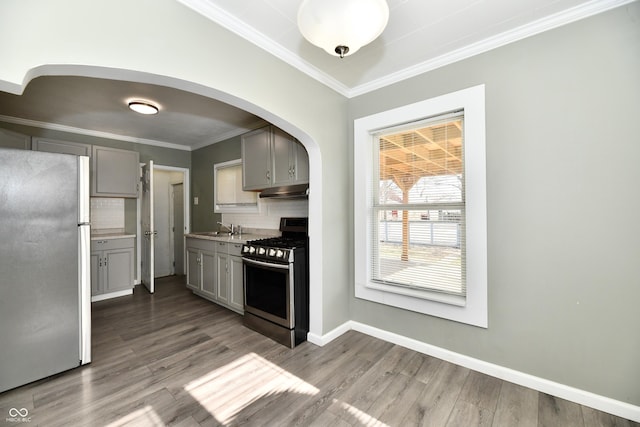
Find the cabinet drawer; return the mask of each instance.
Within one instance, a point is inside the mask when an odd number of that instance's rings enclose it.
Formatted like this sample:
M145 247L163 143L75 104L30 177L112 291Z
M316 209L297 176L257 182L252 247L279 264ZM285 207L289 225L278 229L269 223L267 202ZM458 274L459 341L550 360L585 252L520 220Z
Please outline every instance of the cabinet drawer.
M213 252L215 250L217 242L210 240L201 239L197 238L191 238L187 237L185 244L187 248L192 248L196 249L209 251Z
M228 246L228 251L229 255L234 256L241 256L242 247L242 243L229 243Z
M227 249L228 245L227 242L225 242L217 241L215 247L218 252L227 253Z
M100 239L91 241L91 251L98 251L116 249L125 249L134 248L134 239L132 236L131 238L109 239Z

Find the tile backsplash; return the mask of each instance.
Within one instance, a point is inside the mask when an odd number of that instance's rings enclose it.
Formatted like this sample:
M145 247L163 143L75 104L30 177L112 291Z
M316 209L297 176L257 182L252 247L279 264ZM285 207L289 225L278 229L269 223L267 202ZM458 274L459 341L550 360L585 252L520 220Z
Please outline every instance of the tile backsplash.
M120 229L124 230L125 226L125 214L124 199L120 198L91 198L90 204L91 224L92 231Z
M260 209L260 213L242 214L235 213L231 214L222 214L222 222L226 224L232 223L236 225L240 224L245 229L251 228L262 229L279 230L280 217L308 217L308 200L304 199L277 200L265 199L259 199Z

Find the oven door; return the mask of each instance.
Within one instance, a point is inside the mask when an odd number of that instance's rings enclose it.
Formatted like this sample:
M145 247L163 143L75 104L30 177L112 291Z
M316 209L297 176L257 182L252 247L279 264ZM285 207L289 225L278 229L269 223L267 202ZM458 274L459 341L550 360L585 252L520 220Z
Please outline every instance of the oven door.
M290 329L294 329L294 308L292 299L294 282L293 263L283 264L270 263L247 258L243 258L244 269L245 311Z

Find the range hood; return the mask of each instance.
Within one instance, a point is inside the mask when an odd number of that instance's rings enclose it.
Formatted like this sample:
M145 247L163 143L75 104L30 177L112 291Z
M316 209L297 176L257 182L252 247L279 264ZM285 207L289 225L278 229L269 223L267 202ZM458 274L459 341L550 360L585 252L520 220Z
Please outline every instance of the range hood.
M308 198L308 191L309 187L308 184L296 184L298 185L281 186L268 188L262 191L259 195L260 198L272 198L291 199L295 199Z

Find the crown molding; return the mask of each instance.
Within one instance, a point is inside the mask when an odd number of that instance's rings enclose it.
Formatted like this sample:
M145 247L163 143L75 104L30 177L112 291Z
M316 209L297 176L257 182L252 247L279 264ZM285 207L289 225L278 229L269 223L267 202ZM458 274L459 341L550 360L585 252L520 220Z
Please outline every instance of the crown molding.
M349 88L341 82L324 72L294 53L229 13L211 1L205 0L177 0L179 2L212 21L250 42L330 88L343 95L348 96Z
M518 41L577 21L635 1L637 0L594 0L566 10L480 41L432 59L407 68L353 88L348 91L348 98L355 97L433 70Z
M186 151L192 151L193 147L168 142L141 138L132 137L105 132L74 127L70 126L44 122L16 117L0 115L0 121L4 122L33 127L76 134L135 143ZM209 142L208 145L214 142Z
M433 70L541 33L606 11L635 1L637 0L594 0L552 15L472 44L443 55L360 85L355 86L350 88L339 81L298 56L213 3L216 0L177 0L181 3L282 60L348 98L358 96Z
M225 133L218 136L214 139L202 142L191 146L189 151L194 151L201 148L220 142L239 136L243 134L267 125L269 123L264 120L259 119L247 127L237 128Z
M4 122L33 127L82 135L142 144L185 151L193 151L243 134L263 126L268 123L261 119L253 123L247 127L238 128L217 136L215 139L209 140L190 146L163 141L140 138L81 128L15 117L10 116L0 115L0 122Z

